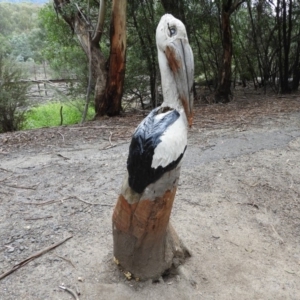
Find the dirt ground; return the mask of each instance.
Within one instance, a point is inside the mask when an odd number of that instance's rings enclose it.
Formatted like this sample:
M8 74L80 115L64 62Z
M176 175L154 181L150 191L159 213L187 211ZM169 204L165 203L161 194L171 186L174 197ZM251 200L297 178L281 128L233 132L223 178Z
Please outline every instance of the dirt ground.
M23 299L75 299L72 295L58 286L64 286L80 294L78 299L217 299L300 299L300 98L297 94L284 99L275 96L246 95L228 105L196 106L195 125L189 133L189 145L183 164L180 183L171 217L172 223L192 255L175 275L163 277L158 283L129 281L113 262L111 216L126 169L126 162L130 137L139 121L143 118L143 113L127 114L118 118L101 120L75 126L51 128L3 134L0 135L0 300ZM1 274L19 266L21 262L31 257L30 262L2 279ZM36 253L69 237L64 243L36 257Z

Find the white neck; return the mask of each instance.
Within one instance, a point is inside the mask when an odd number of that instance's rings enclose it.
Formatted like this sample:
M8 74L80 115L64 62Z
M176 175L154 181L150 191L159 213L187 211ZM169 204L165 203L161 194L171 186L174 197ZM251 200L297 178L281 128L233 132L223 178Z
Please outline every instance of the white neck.
M180 102L176 84L173 73L171 71L165 55L165 54L158 50L158 58L161 75L161 80L163 96L163 102L161 106L164 107L169 107L174 109L181 110L183 109L181 101Z

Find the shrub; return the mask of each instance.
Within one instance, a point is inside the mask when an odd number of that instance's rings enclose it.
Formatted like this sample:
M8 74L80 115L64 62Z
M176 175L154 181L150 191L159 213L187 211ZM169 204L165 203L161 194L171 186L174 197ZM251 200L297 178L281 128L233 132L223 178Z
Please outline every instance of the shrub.
M9 60L5 59L0 55L0 133L3 132L14 131L19 130L22 126L24 120L25 108L27 97L27 93L29 86L29 84L23 81L22 83L22 78L24 78L24 74L22 70L16 63Z
M63 103L57 102L51 102L33 108L28 111L25 116L26 120L24 124L23 129L29 129L46 127L50 127L62 125L68 125L75 124L80 122L82 117L82 113L84 105L83 101L71 101ZM87 119L91 120L94 116L94 108L90 107L87 115Z

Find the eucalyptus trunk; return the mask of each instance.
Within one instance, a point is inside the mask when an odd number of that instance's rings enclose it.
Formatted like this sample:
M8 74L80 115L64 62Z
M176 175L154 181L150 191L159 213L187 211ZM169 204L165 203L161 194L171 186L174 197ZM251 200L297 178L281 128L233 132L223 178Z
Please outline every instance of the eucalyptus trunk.
M225 103L230 102L232 97L231 86L231 64L233 52L232 45L232 34L230 18L231 14L246 0L222 0L221 17L221 36L223 51L222 59L219 70L218 87L215 94L215 101Z
M125 0L120 1L114 0L112 8L112 14L110 28L110 49L109 66L105 92L103 99L95 97L97 105L96 110L97 116L107 115L110 116L114 116L119 114L121 110L121 103L123 91L125 75L126 49L126 11L127 1Z
M120 1L114 0L112 6L111 28L110 35L111 46L109 63L101 51L100 44L102 34L105 15L105 0L99 0L99 7L98 18L95 26L92 26L92 22L89 15L89 5L86 11L73 2L60 0L54 0L54 5L56 12L60 14L64 20L70 27L77 37L83 50L89 59L92 79L90 81L94 82L95 90L94 98L95 104L96 117L106 115L113 116L119 114L121 109L121 103L125 73L126 36L126 10L127 0Z
M222 41L223 50L222 61L219 70L219 74L218 87L215 96L216 103L220 102L225 103L230 102L232 94L231 93L231 71L232 49L232 35L230 21L230 14L226 10L223 4L221 19Z

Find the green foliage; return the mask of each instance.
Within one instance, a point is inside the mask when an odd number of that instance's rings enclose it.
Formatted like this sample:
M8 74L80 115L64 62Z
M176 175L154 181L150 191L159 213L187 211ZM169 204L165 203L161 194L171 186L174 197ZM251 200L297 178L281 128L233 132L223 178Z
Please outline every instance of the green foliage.
M36 34L38 11L40 10L40 6L28 3L13 4L11 3L0 3L0 42L4 40L5 45L0 44L0 49L6 56L10 55L13 59L18 58L25 61L29 58L36 60L39 60L38 45L40 45L40 40L32 38Z
M24 120L24 111L26 103L29 84L20 81L24 78L24 74L21 68L16 63L4 58L0 52L0 132L14 131L20 129Z
M157 83L160 77L157 59L157 52L155 38L156 27L163 12L161 4L156 1L149 1L149 3L134 0L128 2L127 48L126 67L124 92L128 99L134 95L133 99L138 98L143 105L148 104L155 106L157 103Z
M79 93L83 94L86 90L88 79L87 75L88 73L88 60L74 34L71 33L68 25L60 18L56 14L51 4L47 4L39 11L39 23L45 35L45 42L42 49L42 56L49 62L50 66L55 72L58 78L77 78L79 83L72 91L74 96Z
M12 37L10 41L13 51L12 49L11 55L14 57L17 57L17 60L20 61L26 61L28 58L32 57L32 53L31 48L28 42L28 38L26 34L24 33L21 34L12 36Z
M52 127L61 125L61 106L62 108L63 125L69 125L79 123L81 120L82 114L84 107L84 102L79 100L75 101L62 103L60 102L51 102L33 108L26 112L25 116L26 120L22 129L30 129L46 127ZM87 116L87 120L93 119L94 115L94 111L92 107L90 107Z
M7 57L8 57L12 50L12 48L11 44L8 40L4 35L0 33L0 52L2 56Z
M24 3L15 4L9 3L0 3L0 31L2 34L7 36L11 34L20 34L24 32L29 32L36 27L37 14L41 6L35 5L36 4Z
M155 30L160 18L165 12L163 6L169 12L182 19L186 26L190 43L194 53L195 69L195 78L196 82L204 79L217 82L222 62L223 48L221 30L221 14L223 5L230 2L226 0L207 1L185 0L130 0L127 6L127 42L126 75L124 93L126 99L134 98L141 102L159 100L160 73L157 63L157 56L155 38ZM40 64L46 62L54 70L56 78L71 78L78 79L69 91L73 97L85 94L88 81L88 60L77 38L76 33L72 32L70 27L54 9L52 3L41 6L26 3L18 4L0 3L0 51L3 57L22 58L26 61L30 58ZM233 77L249 80L256 77L274 78L279 76L280 52L282 61L285 54L279 42L279 36L284 34L283 17L283 3L288 1L280 0L276 2L246 0L230 17L232 32L233 53L232 68ZM299 40L300 24L300 8L299 1L293 2L290 50L288 60L289 74L295 73L299 68L299 62L300 44ZM83 18L89 19L91 31L95 26L97 19L99 2L79 0L69 4L61 7L68 16L79 13L78 6ZM109 29L111 13L111 1L107 1L107 8L104 28L99 46L105 58L109 58L110 45L109 38ZM275 19L276 5L278 5L279 17Z

